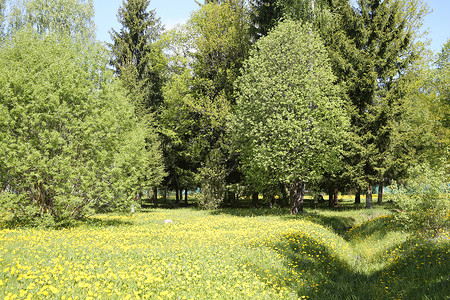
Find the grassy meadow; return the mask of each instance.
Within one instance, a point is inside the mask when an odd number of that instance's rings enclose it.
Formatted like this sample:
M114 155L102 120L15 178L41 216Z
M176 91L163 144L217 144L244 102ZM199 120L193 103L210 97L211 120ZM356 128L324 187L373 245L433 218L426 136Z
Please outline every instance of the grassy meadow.
M309 207L303 215L289 216L286 209L224 209L213 211L203 211L192 208L174 209L151 209L131 215L97 215L75 227L63 229L7 228L0 229L0 299L310 299L449 299L450 241L448 232L441 232L433 238L420 238L403 231L393 220L393 211L387 204L368 210L350 205L343 205L337 210ZM168 218L173 223L165 223Z

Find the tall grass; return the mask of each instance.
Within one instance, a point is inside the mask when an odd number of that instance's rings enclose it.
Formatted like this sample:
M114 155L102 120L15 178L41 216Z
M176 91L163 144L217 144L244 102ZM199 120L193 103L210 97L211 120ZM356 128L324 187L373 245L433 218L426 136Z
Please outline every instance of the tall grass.
M210 211L157 209L134 215L99 215L78 227L57 230L20 228L0 230L0 299L305 299L446 299L449 294L449 236L447 231L432 239L413 238L394 223L390 210L380 208L374 210L343 209L338 211L309 208L304 215L289 217L283 209L234 209ZM171 219L173 223L164 223L165 219Z

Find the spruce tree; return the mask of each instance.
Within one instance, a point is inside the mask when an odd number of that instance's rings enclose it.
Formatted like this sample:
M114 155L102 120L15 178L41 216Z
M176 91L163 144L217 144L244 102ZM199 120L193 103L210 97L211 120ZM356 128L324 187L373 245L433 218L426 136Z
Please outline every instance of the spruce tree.
M278 4L278 0L252 0L251 3L251 11L250 16L252 24L251 31L254 41L258 40L259 38L268 34L271 29L275 26L282 17L282 10Z
M352 137L347 145L347 162L346 167L347 173L352 175L355 186L366 190L367 198L366 207L372 207L371 196L373 184L383 183L386 176L386 171L391 168L388 158L394 130L391 120L399 120L405 116L405 106L401 104L400 94L395 92L403 81L400 80L419 56L417 48L414 41L416 26L423 16L424 11L422 7L401 1L359 0L357 8L353 8L347 0L341 0L337 6L337 12L340 17L340 25L330 37L328 43L335 72L341 83L345 86L352 122Z
M163 28L159 18L156 17L156 12L153 10L147 11L151 0L124 0L118 12L117 17L119 22L122 26L119 32L112 29L111 36L113 43L109 45L111 49L112 56L110 62L114 69L115 74L119 77L123 87L128 91L128 96L132 100L135 107L135 113L139 119L148 130L148 134L145 138L149 152L155 146L155 130L158 126L155 121L155 115L163 101L162 90L163 82L163 73L166 66L166 62L162 48L158 42ZM148 174L139 179L144 183L152 172L157 172L157 167L147 164ZM153 186L154 189L153 194L156 200L157 187Z
M144 114L149 111L155 111L162 101L162 94L161 90L163 82L163 78L162 73L165 66L165 59L161 48L157 45L157 41L163 29L159 18L157 18L155 10L147 11L151 0L125 0L119 10L117 16L119 22L122 26L119 32L112 29L111 36L113 43L109 45L112 52L111 64L116 74L122 79L124 84L130 92L135 101L135 103Z

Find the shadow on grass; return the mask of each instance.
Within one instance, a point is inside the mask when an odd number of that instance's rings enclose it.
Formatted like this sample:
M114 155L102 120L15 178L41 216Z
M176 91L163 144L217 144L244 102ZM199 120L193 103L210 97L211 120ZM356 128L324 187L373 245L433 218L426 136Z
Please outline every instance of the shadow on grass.
M275 287L284 287L296 291L298 297L306 296L310 299L383 299L374 296L376 283L374 278L360 273L354 272L349 264L338 257L330 248L310 237L300 235L296 237L290 236L283 239L280 243L273 245L273 248L278 252L279 256L284 257L288 265L283 268L271 268L269 274L264 270L265 266L255 265L253 270L260 278L268 278L266 283Z
M432 241L422 238L415 238L404 243L392 252L391 258L393 261L388 267L373 275L383 280L392 295L398 295L397 298L408 299L450 299L450 259L449 255L450 247L450 241Z
M370 236L376 239L381 239L390 232L395 231L402 231L404 228L400 223L396 222L393 216L383 216L365 222L357 226L352 228L348 231L343 234L344 239L348 241L353 240L364 240Z
M326 216L315 211L305 210L305 212L294 216L289 214L289 208L238 208L240 209L232 208L222 208L216 210L210 211L210 214L215 215L225 214L234 216L243 217L277 216L283 219L302 219L316 223L332 229L336 233L340 235L344 234L348 230L355 225L355 218L343 216Z
M35 218L33 219L21 219L17 218L5 219L0 222L0 229L6 229L29 228L41 228L54 229L58 230L61 229L65 229L76 228L84 226L95 227L111 227L130 226L134 224L133 222L126 220L122 220L119 218L111 218L105 219L94 217L86 217L86 218L74 220L66 220L58 222L46 222Z
M325 227L331 228L335 233L339 235L343 235L350 229L355 225L355 218L351 217L337 216L324 216L319 213L315 212L311 212L307 214L307 219L311 221L321 225Z
M267 278L266 283L270 285L285 287L296 291L299 297L306 296L312 299L449 299L450 291L450 259L449 254L450 244L448 240L434 241L418 238L407 241L384 253L378 259L378 263L382 263L381 269L369 273L358 271L363 269L355 265L368 263L364 257L360 258L354 253L350 251L350 257L345 260L338 256L342 254L342 249L334 249L325 242L302 233L283 237L279 243L272 245L273 249L287 262L287 266L280 268L254 264L252 271L261 278ZM374 228L367 228L367 230L374 234ZM386 230L381 225L380 230Z

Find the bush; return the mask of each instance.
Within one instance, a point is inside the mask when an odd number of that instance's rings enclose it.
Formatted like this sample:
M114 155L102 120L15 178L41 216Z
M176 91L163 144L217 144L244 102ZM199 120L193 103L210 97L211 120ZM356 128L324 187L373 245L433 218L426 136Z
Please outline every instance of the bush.
M388 187L387 199L391 200L397 204L401 210L396 217L398 220L410 229L426 232L434 231L437 232L441 229L449 226L450 199L448 174L446 170L448 169L448 164L444 162L439 166L433 167L426 163L413 167L410 171L410 178L403 184L395 183Z
M96 208L106 206L115 208L128 207L136 191L158 184L163 175L161 154L158 149L156 134L151 132L150 127L137 121L133 106L107 68L107 52L100 44L79 41L69 37L36 34L33 30L24 30L19 32L0 48L0 208L29 224L45 223L51 226L65 223L70 219L80 219L94 212Z

